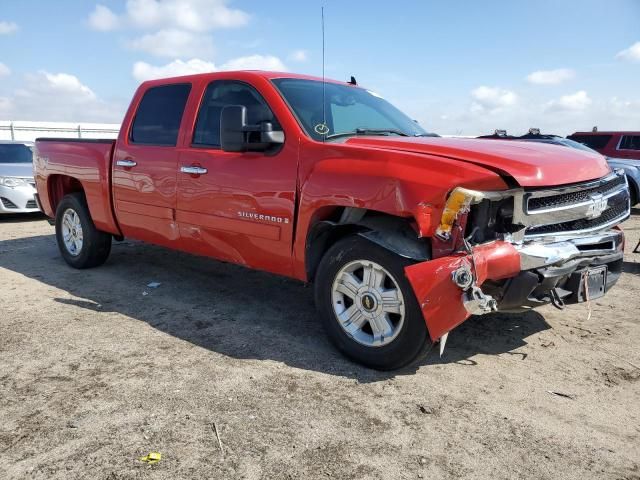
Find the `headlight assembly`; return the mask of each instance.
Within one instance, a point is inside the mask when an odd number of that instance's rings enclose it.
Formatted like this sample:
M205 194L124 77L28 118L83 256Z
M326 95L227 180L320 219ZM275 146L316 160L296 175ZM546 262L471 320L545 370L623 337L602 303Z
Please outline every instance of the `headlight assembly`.
M442 214L440 223L436 231L436 235L446 239L450 238L451 230L458 216L468 212L471 204L480 202L485 197L485 193L458 187L452 191L447 200Z
M20 187L29 185L28 179L15 177L0 177L0 186L4 186L12 188Z
M443 239L447 239L451 236L451 231L458 217L463 214L469 212L471 206L486 200L494 201L503 199L514 194L516 190L496 191L482 192L459 187L451 192L446 202L436 234Z

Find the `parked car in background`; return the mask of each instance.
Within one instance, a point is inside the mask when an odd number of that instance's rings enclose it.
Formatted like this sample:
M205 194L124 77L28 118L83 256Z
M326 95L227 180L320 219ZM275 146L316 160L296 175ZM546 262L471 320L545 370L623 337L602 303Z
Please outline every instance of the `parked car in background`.
M39 212L34 196L36 192L33 174L33 142L0 141L0 214Z
M594 131L590 132L577 132L567 137L569 139L585 145L608 157L623 159L633 159L640 160L640 131L631 132L611 131Z
M496 130L494 134L482 136L477 138L528 141L547 143L573 148L594 153L600 153L585 145L569 138L565 138L557 135L541 134L539 129L531 128L527 134L520 136L515 136L507 135L506 131L502 130ZM640 202L640 160L614 158L610 157L606 157L608 163L612 169L621 169L625 172L629 186L630 194L630 203L632 207Z
M637 205L640 201L640 160L629 159L631 160L606 157L610 166L615 169L623 169L627 177L629 185L631 206Z

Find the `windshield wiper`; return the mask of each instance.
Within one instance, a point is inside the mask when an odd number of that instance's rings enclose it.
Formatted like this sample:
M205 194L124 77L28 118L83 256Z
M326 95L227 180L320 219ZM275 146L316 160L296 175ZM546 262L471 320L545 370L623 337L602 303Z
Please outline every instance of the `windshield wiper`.
M384 136L393 134L406 137L410 136L410 135L400 130L394 129L369 129L359 128L353 131L338 133L330 135L324 138L326 140L348 136L371 135L380 135Z

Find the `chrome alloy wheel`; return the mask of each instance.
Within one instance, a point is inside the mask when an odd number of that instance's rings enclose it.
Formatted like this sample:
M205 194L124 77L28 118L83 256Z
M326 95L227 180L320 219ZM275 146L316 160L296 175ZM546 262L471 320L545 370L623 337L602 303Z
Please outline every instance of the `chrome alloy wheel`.
M74 210L69 208L64 213L62 219L62 236L66 250L73 256L78 256L82 250L83 242L83 233L79 215Z
M332 302L335 315L342 329L357 342L368 347L378 347L387 345L393 341L402 329L405 317L405 305L403 296L398 283L392 275L380 265L368 260L356 260L345 265L337 272L332 287Z

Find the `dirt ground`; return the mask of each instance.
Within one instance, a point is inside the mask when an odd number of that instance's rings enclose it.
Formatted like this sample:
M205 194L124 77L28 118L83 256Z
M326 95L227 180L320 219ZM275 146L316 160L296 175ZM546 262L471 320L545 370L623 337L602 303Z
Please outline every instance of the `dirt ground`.
M630 253L640 237L640 209L624 226L628 236L625 272L615 289L592 305L591 319L584 304L561 311L548 307L521 315L502 314L473 318L451 333L443 358L434 350L418 368L383 374L357 366L339 355L327 340L315 316L311 290L298 282L134 242L115 243L108 264L90 271L75 271L65 265L57 250L52 228L40 217L0 219L0 479L202 479L206 478L283 479L527 478L544 479L640 479L640 254ZM138 459L150 452L161 452L162 460L153 466ZM152 280L162 284L154 289L146 287Z

